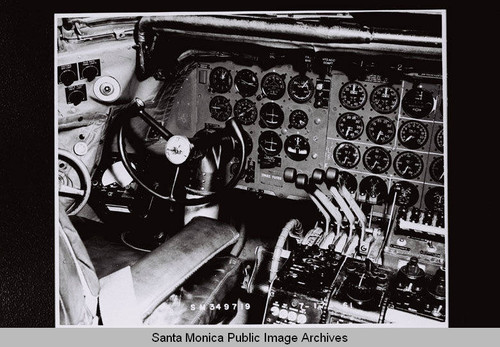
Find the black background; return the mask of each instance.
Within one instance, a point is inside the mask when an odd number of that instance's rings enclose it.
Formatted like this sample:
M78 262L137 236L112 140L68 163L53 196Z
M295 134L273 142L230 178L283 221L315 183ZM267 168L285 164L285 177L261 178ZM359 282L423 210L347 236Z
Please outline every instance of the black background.
M183 4L183 8L160 8L146 5L111 1L97 3L79 2L51 5L47 2L1 4L2 12L0 16L0 305L0 327L51 327L55 325L54 246L54 86L53 82L54 50L53 33L54 13L103 12L188 11L211 10L295 10L374 9L373 3L336 1L334 9L330 2L299 5L276 5L264 7L256 3L239 3L239 7L209 3L203 7L196 3ZM496 80L498 65L494 51L498 11L445 6L434 1L420 1L416 7L406 3L407 9L447 8L448 87L449 105L448 129L449 187L449 249L450 327L500 327L498 292L498 231L499 218L496 214L499 196L495 190L499 180L495 166L498 159L495 99L497 92L491 82ZM401 3L376 1L376 9L402 9Z

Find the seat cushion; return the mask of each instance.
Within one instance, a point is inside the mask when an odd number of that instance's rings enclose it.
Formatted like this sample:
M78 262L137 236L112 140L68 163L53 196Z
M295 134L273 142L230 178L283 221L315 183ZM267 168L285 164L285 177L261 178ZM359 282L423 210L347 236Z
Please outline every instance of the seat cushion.
M172 295L155 309L153 313L144 321L144 325L158 326L177 325L215 324L232 317L236 314L238 306L238 294L242 277L242 260L232 256L219 256L212 259L200 269Z

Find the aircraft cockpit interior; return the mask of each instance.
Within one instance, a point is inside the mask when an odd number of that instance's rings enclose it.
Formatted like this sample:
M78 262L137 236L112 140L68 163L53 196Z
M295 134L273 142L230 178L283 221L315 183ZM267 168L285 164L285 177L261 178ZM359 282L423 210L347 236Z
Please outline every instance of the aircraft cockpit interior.
M251 12L55 15L55 74L57 216L59 325L154 326L211 324L250 325L359 324L416 327L447 327L447 122L445 38L443 34L443 11L353 11Z

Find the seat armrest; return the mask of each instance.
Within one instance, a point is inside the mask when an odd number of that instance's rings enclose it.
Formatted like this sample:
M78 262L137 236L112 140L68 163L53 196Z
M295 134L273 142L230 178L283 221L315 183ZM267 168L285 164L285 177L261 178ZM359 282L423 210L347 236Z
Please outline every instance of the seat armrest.
M178 233L134 264L131 269L133 284L139 312L142 320L146 318L189 277L212 258L237 240L239 235L232 226L216 220L204 217L196 217Z

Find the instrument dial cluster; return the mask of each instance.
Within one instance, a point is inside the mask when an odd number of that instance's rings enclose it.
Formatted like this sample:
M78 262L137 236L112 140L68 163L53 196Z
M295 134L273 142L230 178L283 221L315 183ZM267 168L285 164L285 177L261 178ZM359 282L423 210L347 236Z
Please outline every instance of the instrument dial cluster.
M325 154L329 113L328 104L330 97L330 79L312 71L298 72L291 63L264 69L256 65L241 65L235 62L228 60L200 64L197 70L192 74L197 81L196 87L198 116L198 126L208 126L224 127L227 120L232 116L242 125L252 145L247 158L246 174L236 187L292 198L307 198L307 192L285 185L282 179L284 168L293 166L299 172L310 174L316 168L323 168ZM345 128L347 138L352 138L360 129L354 124L357 120L346 117L346 122L340 125Z
M383 180L389 188L398 181L400 190L404 191L398 201L398 205L425 207L426 192L435 187L443 187L445 174L444 156L445 146L443 116L441 82L435 78L424 80L388 79L383 76L354 78L340 71L333 71L330 110L327 144L325 156L325 166L337 168L351 175L359 181L368 177L377 177Z
M433 187L444 187L446 146L440 80L388 79L381 75L376 78L361 77L355 78L335 69L328 76L320 76L312 71L299 72L290 65L281 65L265 69L258 66L243 66L231 61L222 61L218 63L201 64L196 73L198 77L197 91L200 96L197 101L198 112L205 121L222 127L229 117L234 116L240 123L248 136L247 140L253 145L248 157L254 171L241 179L239 187L291 198L305 198L307 194L284 183L282 179L284 169L291 166L299 172L310 175L315 168L337 167L342 173L342 182L358 197L360 192L359 183L368 176L371 183L376 176L389 188L397 182L404 193L397 202L402 206L413 205L424 206L426 193ZM323 99L318 103L318 95L328 95L326 105ZM206 82L200 77L204 72L208 77ZM383 186L377 179L377 187Z

